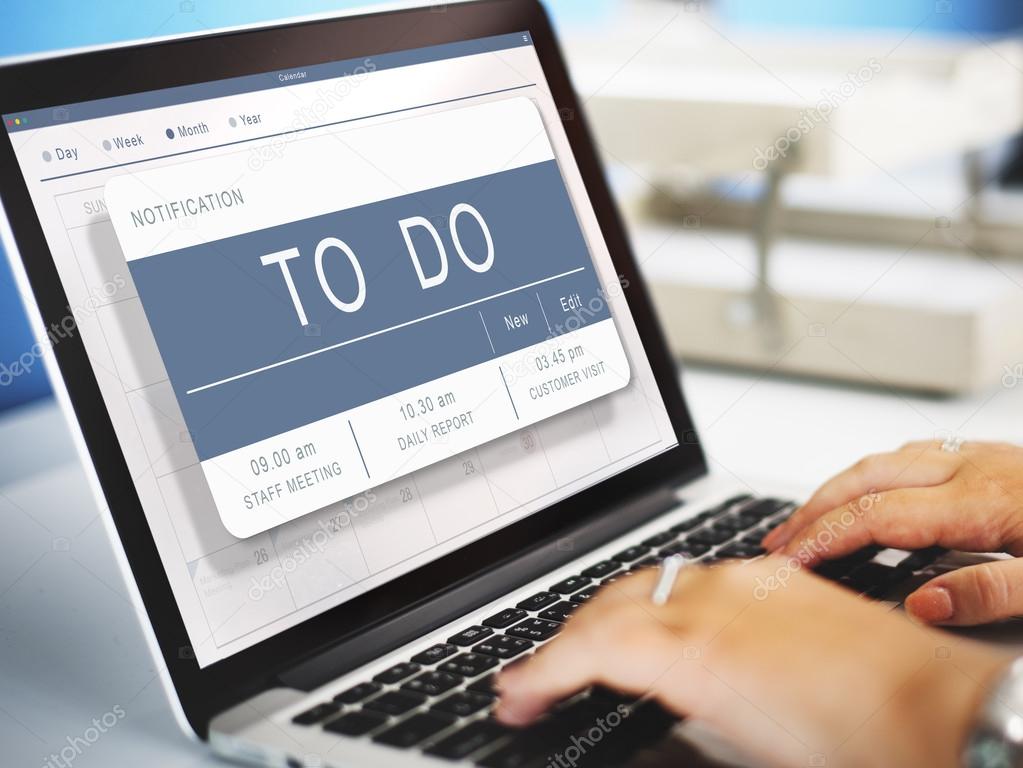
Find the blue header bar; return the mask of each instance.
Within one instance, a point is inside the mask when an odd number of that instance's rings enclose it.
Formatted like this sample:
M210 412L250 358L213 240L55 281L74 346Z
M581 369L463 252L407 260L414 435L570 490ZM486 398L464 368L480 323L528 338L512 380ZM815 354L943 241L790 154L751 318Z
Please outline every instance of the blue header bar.
M175 87L34 110L18 114L3 115L3 122L9 133L124 114L306 83L330 80L362 73L372 64L372 72L532 45L532 39L528 32L522 32L339 61L305 67L297 67L258 74Z
M612 317L556 161L549 161L135 260L128 264L199 458L205 460L346 411ZM439 275L441 256L425 228L416 225L409 245L396 222L406 216L450 211L467 199L484 220L492 239L493 267L482 273L467 268L458 257L446 218L439 226L450 266L442 283L424 289L409 257L413 249L420 254L428 276ZM362 260L365 303L355 312L340 312L323 291L310 256L324 236L339 233ZM289 273L310 324L302 326L280 269L266 267L259 256L298 247L306 255L292 260ZM356 284L350 264L335 251L324 274L348 301ZM462 219L459 243L477 264L488 248L480 227L467 214Z

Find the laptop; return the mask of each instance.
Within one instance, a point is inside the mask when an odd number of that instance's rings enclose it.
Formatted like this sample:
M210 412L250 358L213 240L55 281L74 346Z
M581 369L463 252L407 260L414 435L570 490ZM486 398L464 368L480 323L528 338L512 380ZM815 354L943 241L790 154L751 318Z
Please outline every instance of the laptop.
M705 563L761 556L760 538L795 508L787 496L755 496L733 478L710 473L684 398L545 11L535 0L482 0L309 20L11 63L0 70L2 233L55 387L78 444L169 698L184 729L230 759L265 766L548 765L603 712L628 712L621 726L579 760L588 765L620 765L673 730L676 720L652 702L603 690L583 691L529 730L511 731L492 718L494 673L555 638L573 611L609 582L676 552ZM828 576L875 597L932 561L936 553L865 553L828 565Z

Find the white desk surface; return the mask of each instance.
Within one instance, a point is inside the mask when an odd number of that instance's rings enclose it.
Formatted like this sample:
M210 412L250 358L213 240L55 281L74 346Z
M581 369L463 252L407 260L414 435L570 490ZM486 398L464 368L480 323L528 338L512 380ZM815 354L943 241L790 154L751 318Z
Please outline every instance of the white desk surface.
M0 442L5 446L0 475L0 508L4 525L0 548L0 764L15 766L58 766L49 756L68 746L68 738L95 737L92 721L120 706L126 716L74 755L73 767L149 764L175 768L220 764L200 744L188 741L179 731L166 704L95 509L57 409L50 401L0 418ZM999 439L1023 443L1023 383L971 398L941 400L739 373L696 369L685 374L686 391L713 467L758 487L759 479L768 478L798 485L811 485L865 453L894 447L911 438L931 437L945 429L973 439Z

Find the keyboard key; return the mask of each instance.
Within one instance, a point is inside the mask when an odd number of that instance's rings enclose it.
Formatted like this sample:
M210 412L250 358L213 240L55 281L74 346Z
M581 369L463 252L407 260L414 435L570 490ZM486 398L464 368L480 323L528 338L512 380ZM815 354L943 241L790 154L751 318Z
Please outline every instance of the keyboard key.
M904 560L900 563L899 567L907 571L918 571L932 564L940 557L945 554L945 550L939 547L933 547L925 549L914 551Z
M541 612L538 616L542 619L564 623L568 620L569 616L579 607L579 604L567 601L563 601L552 607Z
M633 546L615 555L612 559L621 563L631 563L643 557L649 553L650 548L642 546Z
M332 703L321 703L299 714L292 719L292 723L299 725L312 725L320 722L340 712L340 707Z
M728 515L714 522L713 527L715 529L734 532L732 534L744 531L759 521L746 521L734 515Z
M561 600L560 596L549 592L541 592L521 602L517 606L518 608L529 611L538 611Z
M402 685L402 689L426 695L432 697L442 694L460 685L464 679L459 675L435 670L426 672Z
M729 517L729 519L734 520L739 530L745 532L758 526L761 521L758 517L741 512Z
M537 641L541 641L553 636L562 629L562 624L552 621L536 618L532 618L524 621L507 630L506 634L531 640Z
M692 557L699 557L707 553L710 548L708 545L690 541L683 541L680 553Z
M466 717L486 708L492 704L494 697L485 693L470 691L460 691L440 701L431 708L434 711L441 712L461 717Z
M884 565L897 568L903 568L903 564L911 555L911 551L889 548L884 548L871 561Z
M757 525L761 522L762 518L753 512L742 511L735 514L735 518L743 523L743 529L749 529Z
M732 537L743 531L734 525L731 518L727 518L726 521L716 521L705 530L698 532L699 535L707 532L718 533L727 533L731 537Z
M857 566L872 559L878 550L873 547L868 547L841 558L826 561L816 566L814 570L820 576L827 579L836 581L848 574Z
M441 713L419 713L384 731L373 737L373 741L390 746L400 748L409 748L438 733L453 724L457 718Z
M344 704L354 704L359 702L380 691L382 687L379 683L371 682L365 682L348 689L335 697L334 701Z
M687 538L689 542L701 544L714 545L719 545L734 537L734 531L713 528L699 530Z
M873 562L868 562L855 567L843 580L859 591L871 597L881 597L896 584L905 578L906 572L900 569Z
M327 731L348 736L361 736L368 733L387 722L388 718L384 715L365 711L355 711L327 723L323 728Z
M420 671L421 667L417 664L411 663L400 663L374 676L373 681L384 684L394 684L403 680Z
M432 665L456 653L458 648L455 645L447 643L435 645L412 657L412 662L423 665Z
M701 525L704 521L698 516L694 516L675 525L670 528L670 531L677 534L687 532Z
M462 631L448 639L449 643L463 647L472 645L481 640L493 634L494 630L488 627L478 626L472 626Z
M609 560L605 560L587 568L581 572L582 576L593 579L602 579L620 570L622 566L617 562Z
M484 693L496 697L497 693L493 686L495 681L496 675L492 673L477 680L466 687L466 690Z
M596 595L598 591L598 587L594 586L569 596L569 600L575 603L583 603L589 601L592 597Z
M765 549L759 546L744 544L740 542L734 542L716 551L716 556L723 558L750 559L761 556L766 553Z
M508 608L488 618L482 622L485 626L497 629L503 629L526 617L527 613L525 610L516 608Z
M483 641L472 648L472 652L485 654L501 659L510 659L532 648L534 643L518 637L512 637L505 635L500 635Z
M685 540L669 545L658 552L658 558L665 558L674 554L678 554L689 557L699 557L708 552L710 548L708 545Z
M676 534L670 530L659 533L644 540L640 543L644 546L653 548L662 546L672 541L676 538Z
M511 730L493 719L481 719L473 722L438 742L425 750L427 754L450 760L462 760L505 737Z
M591 584L591 580L580 576L572 576L561 581L551 587L549 591L560 594L565 595L578 591Z
M475 677L499 664L499 660L492 656L470 652L461 654L453 659L444 663L440 666L440 670L465 677Z
M762 520L773 515L785 507L792 503L775 499L765 499L743 506L741 513Z
M393 716L401 715L419 706L428 699L425 695L404 691L388 691L362 705L364 710L371 710Z
M663 559L656 557L648 557L632 565L629 570L634 571L652 567L656 567L660 565Z

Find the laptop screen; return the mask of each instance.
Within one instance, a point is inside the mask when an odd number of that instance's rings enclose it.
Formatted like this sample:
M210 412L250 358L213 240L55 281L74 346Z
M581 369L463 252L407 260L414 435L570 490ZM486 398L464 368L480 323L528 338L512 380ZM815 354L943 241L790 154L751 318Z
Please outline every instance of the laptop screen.
M528 32L177 87L3 116L71 307L66 325L47 330L53 345L78 327L200 666L207 666L398 577L678 444L561 124L574 115L558 113Z

